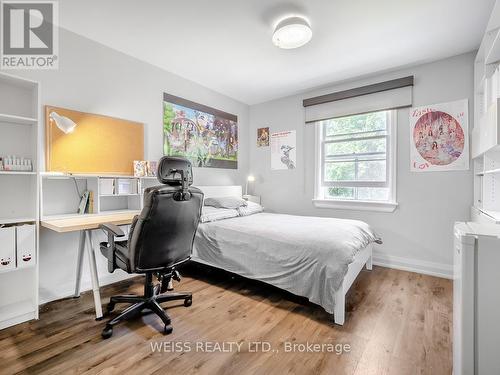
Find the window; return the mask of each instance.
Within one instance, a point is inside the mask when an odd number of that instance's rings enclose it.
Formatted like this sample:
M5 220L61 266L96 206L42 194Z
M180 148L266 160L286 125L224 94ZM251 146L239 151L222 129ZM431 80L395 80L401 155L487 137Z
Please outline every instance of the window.
M392 211L396 208L395 197L395 169L396 111L380 111L320 121L316 123L317 141L316 196L314 201L317 206L323 206L360 209L370 209L386 211Z

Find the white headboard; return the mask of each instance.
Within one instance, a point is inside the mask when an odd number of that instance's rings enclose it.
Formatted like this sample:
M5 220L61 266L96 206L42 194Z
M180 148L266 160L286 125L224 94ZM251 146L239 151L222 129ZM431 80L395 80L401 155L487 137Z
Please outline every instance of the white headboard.
M238 185L233 186L195 186L204 192L205 198L218 197L227 197L229 196L242 198L242 186Z

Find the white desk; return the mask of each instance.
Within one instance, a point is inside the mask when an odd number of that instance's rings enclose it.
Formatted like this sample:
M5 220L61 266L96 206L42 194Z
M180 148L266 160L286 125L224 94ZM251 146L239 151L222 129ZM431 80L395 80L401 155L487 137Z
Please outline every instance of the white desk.
M80 233L76 272L75 292L74 297L80 297L80 288L83 259L83 255L86 247L89 260L95 308L96 319L100 319L103 317L95 255L95 251L92 239L92 230L98 229L101 224L110 223L117 225L127 225L132 223L133 217L141 212L139 211L130 211L126 212L107 214L106 213L75 216L64 218L41 220L41 226L59 233L65 233L79 231Z

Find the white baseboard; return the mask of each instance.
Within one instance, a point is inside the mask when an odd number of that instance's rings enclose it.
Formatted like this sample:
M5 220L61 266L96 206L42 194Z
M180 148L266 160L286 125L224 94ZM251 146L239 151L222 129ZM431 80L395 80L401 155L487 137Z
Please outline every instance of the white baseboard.
M453 266L448 264L438 263L406 258L387 255L374 252L373 257L373 264L384 267L407 271L433 276L449 279L452 279L453 275Z
M40 289L40 299L39 303L40 305L57 300L72 297L74 293L74 283L62 285L58 288L52 288L49 292L45 290ZM131 278L137 276L137 274L128 274L123 272L111 274L99 275L99 283L101 287L107 285ZM92 290L91 280L89 278L88 280L82 279L81 292Z

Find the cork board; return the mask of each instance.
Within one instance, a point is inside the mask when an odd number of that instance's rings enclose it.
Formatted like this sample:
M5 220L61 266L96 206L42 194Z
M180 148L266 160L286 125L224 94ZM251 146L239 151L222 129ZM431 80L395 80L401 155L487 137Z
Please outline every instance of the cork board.
M100 115L76 111L59 107L45 106L45 148L46 170L50 172L81 173L126 175L133 175L133 160L144 160L144 125L141 123ZM66 134L58 128L55 122L48 117L53 111L74 121L77 125L73 132Z

